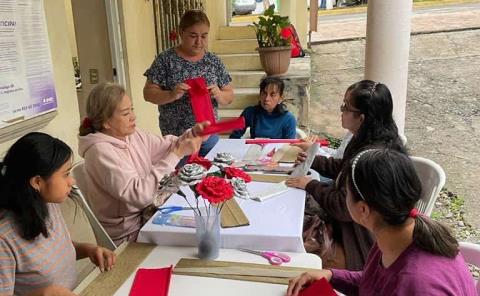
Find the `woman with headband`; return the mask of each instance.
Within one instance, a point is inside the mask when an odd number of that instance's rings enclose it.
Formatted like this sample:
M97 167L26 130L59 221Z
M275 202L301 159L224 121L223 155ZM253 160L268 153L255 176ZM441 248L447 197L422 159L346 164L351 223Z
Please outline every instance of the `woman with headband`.
M349 162L358 152L372 147L381 148L390 148L406 154L406 150L399 137L397 127L392 117L393 109L392 95L386 85L368 80L364 80L351 85L346 91L343 103L340 108L343 127L351 132L353 136L346 148L342 159L329 158L317 155L311 167L325 177L335 180L335 182L325 183L305 177L289 178L286 182L288 186L303 189L313 197L314 201L307 204L306 209L319 208L311 218L322 221L328 226L322 231L317 231L318 234L311 237L305 236L305 244L307 251L316 253L321 256L325 266L355 270L362 270L373 242L370 232L353 221L346 207L345 168ZM302 161L306 155L300 154L298 160ZM311 207L310 204L315 202L319 204ZM332 247L327 247L333 239ZM313 246L318 249L308 249ZM308 226L308 221L304 221Z
M459 251L459 244L447 227L422 215L414 208L421 195L422 187L412 162L407 155L390 149L370 149L361 152L354 157L347 169L347 206L352 219L372 232L376 242L370 252L363 271L351 271L334 269L305 273L290 281L286 296L296 296L302 288L321 278L327 279L335 289L346 295L457 295L472 296L477 295L472 277Z

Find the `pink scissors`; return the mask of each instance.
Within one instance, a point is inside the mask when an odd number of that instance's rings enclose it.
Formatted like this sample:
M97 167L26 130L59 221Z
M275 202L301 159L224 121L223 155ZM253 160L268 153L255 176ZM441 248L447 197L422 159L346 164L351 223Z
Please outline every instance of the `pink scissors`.
M259 255L267 259L271 265L281 265L282 263L286 263L290 262L291 258L288 255L281 253L273 251L256 251L248 249L242 248L238 250L245 252L254 254Z

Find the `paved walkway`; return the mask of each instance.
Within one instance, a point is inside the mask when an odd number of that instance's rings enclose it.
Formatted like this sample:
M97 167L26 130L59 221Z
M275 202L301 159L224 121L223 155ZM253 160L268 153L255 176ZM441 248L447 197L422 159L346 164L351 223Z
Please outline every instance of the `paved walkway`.
M415 35L411 39L405 134L408 139L408 145L412 154L429 158L439 163L447 173L447 188L465 198L466 220L480 230L480 200L479 196L480 188L480 29L471 29L480 25L480 4L477 9L445 12L447 10L425 11L415 15L417 32L435 27L447 32ZM363 78L365 41L359 34L355 40L338 42L334 41L312 46L312 63L311 114L319 114L311 117L311 126L317 131L324 131L340 137L344 132L340 125L340 114L338 110L346 88L352 83ZM349 27L354 28L352 16L343 22L336 20L336 27L346 31ZM361 18L357 23L357 28L362 23ZM465 26L466 30L454 31ZM476 18L470 17L477 14Z
M412 18L412 30L413 34L431 32L450 31L469 28L480 28L480 0L479 2L456 5L441 6L437 6L415 9ZM366 13L357 13L346 15L319 15L318 32L312 32L312 44L319 43L362 38L366 35Z

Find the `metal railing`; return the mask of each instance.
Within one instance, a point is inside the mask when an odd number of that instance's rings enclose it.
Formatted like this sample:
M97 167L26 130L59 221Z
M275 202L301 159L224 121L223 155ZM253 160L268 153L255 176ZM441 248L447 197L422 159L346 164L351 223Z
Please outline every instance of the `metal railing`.
M169 48L178 44L178 38L172 38L179 34L178 33L178 28L181 17L185 11L192 9L197 9L204 10L204 5L203 0L154 0L153 2L155 26L155 30L157 49L157 54Z

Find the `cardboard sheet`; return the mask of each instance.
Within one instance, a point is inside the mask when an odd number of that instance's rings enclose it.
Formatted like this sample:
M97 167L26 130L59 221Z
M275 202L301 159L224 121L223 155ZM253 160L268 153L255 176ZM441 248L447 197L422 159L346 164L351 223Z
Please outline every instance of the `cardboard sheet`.
M257 282L261 282L287 285L290 278L299 275L304 272L316 270L307 268L280 266L261 264L246 263L223 261L207 261L203 260L182 258L176 265L174 269L174 274L196 276L220 278Z
M221 216L221 228L229 228L250 225L249 221L247 217L243 211L234 198L233 198L225 202L222 209Z

